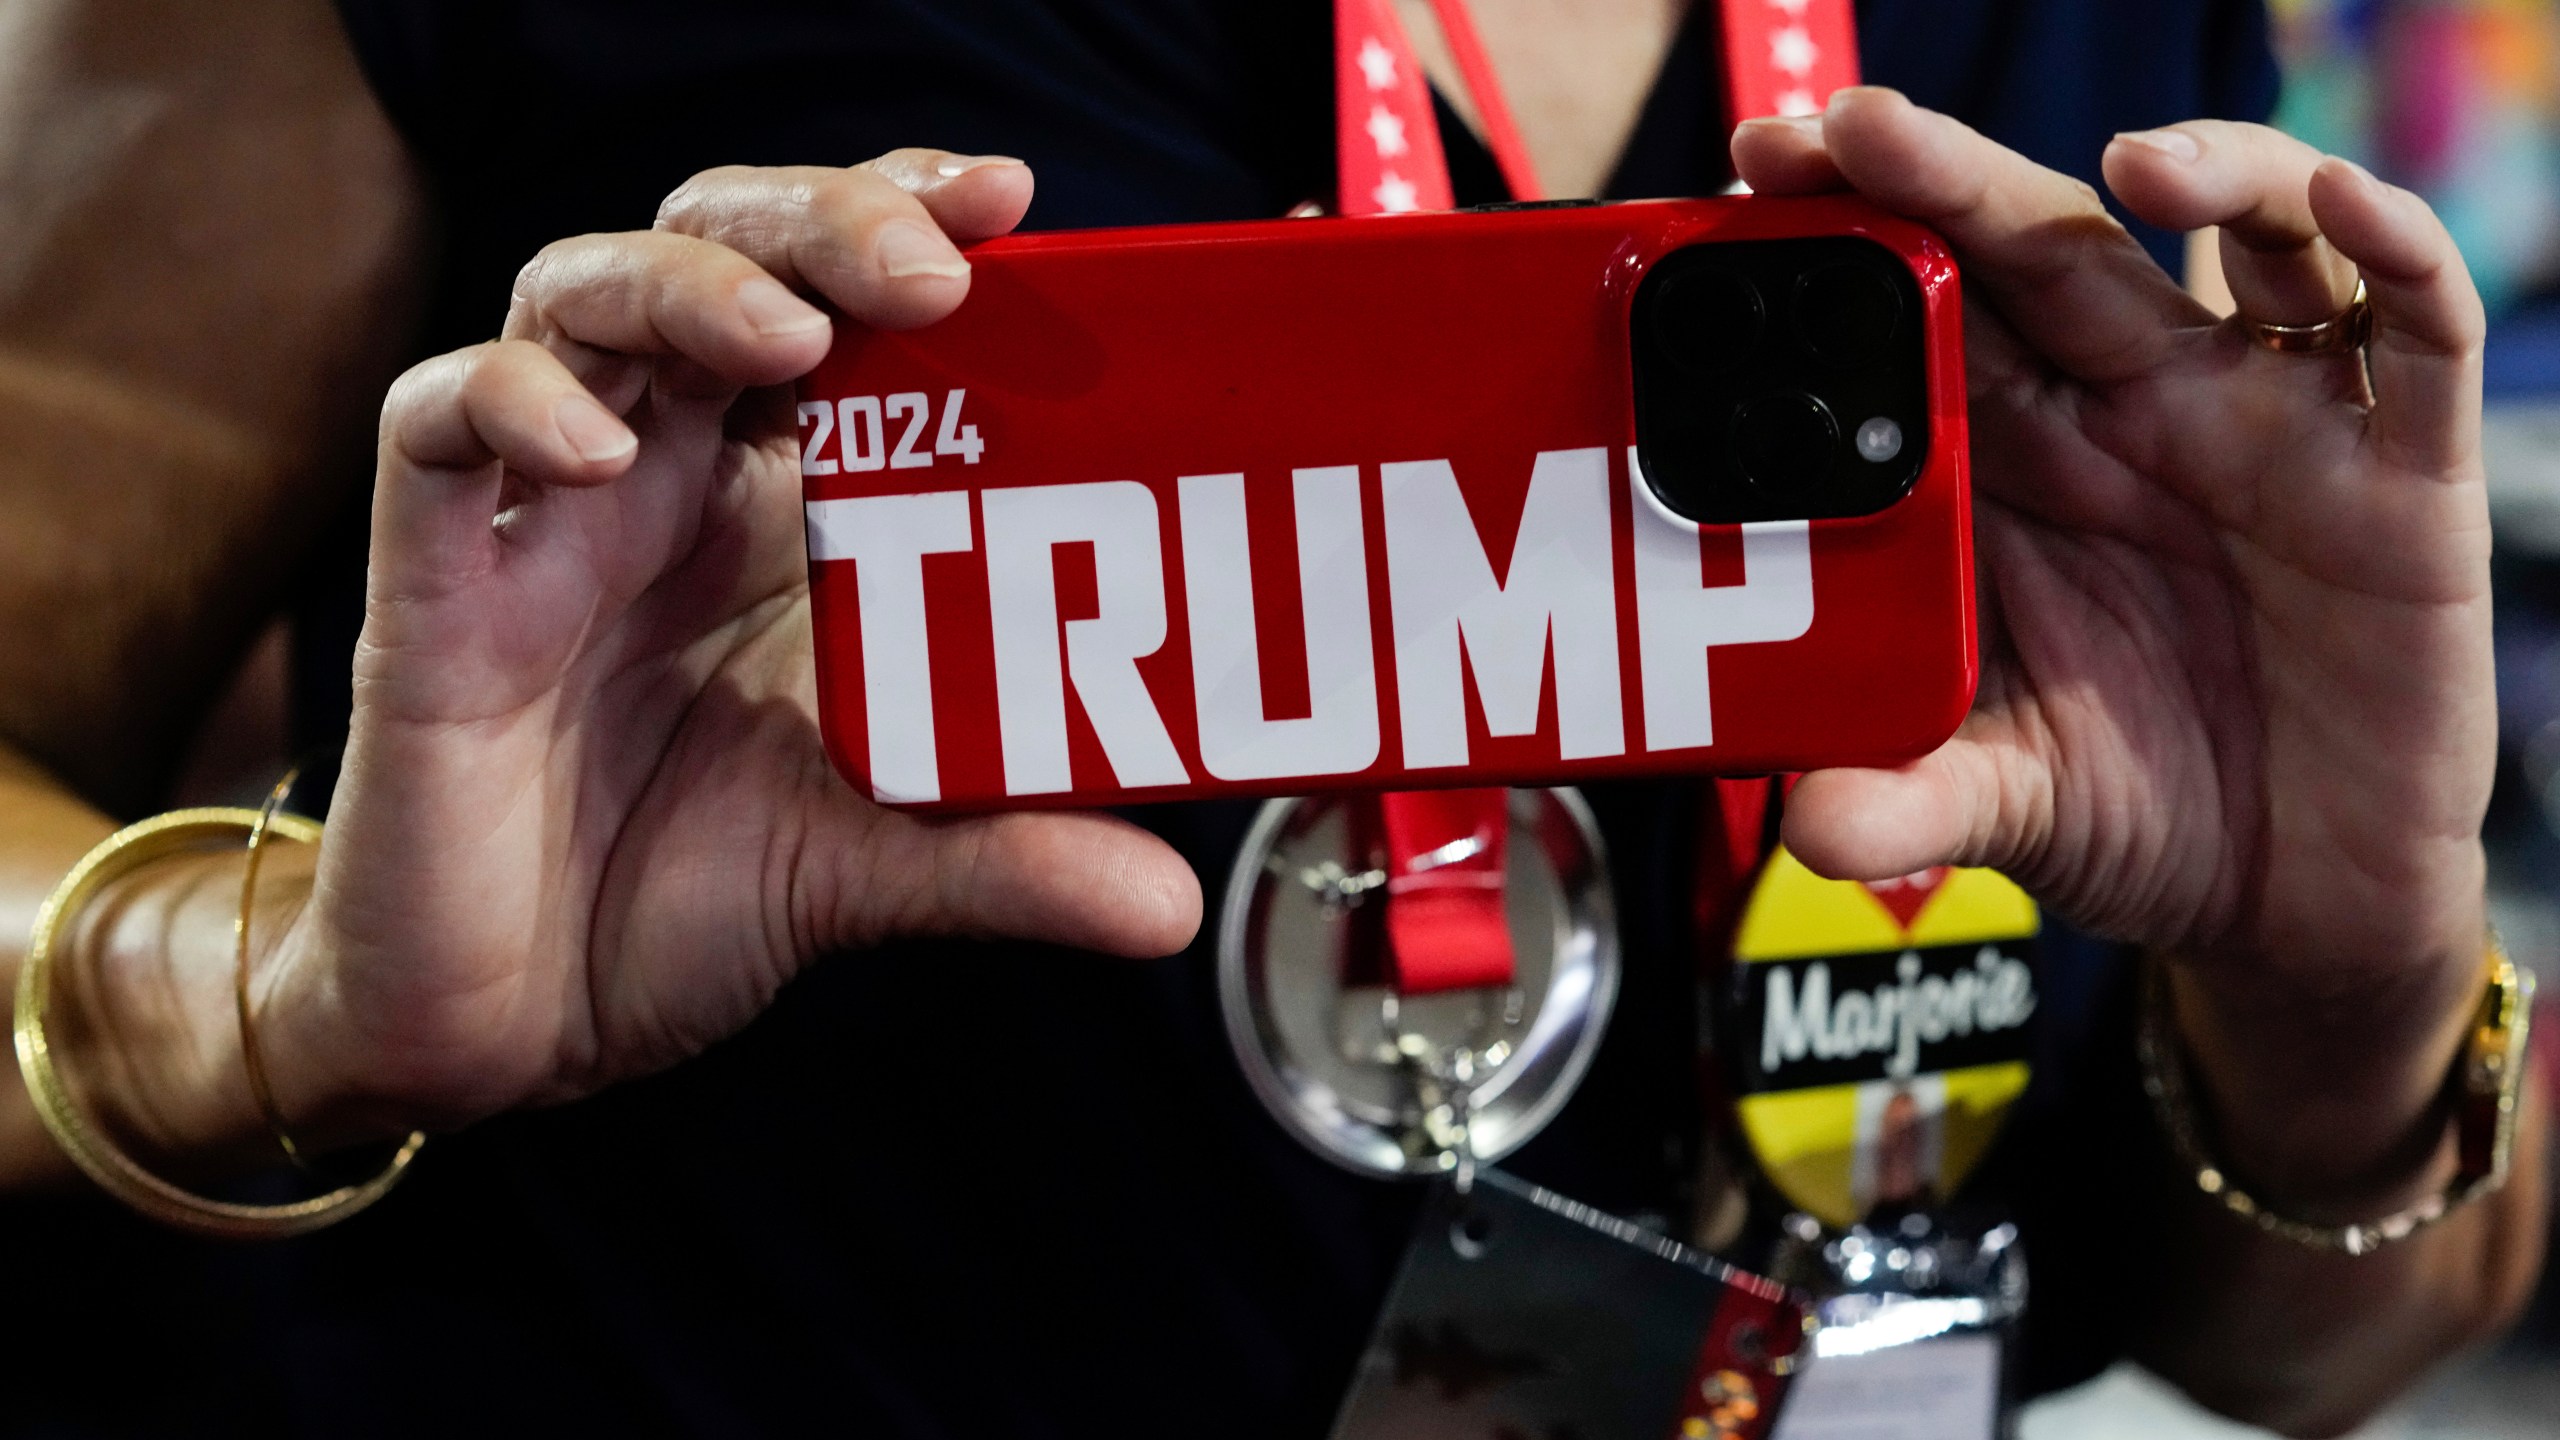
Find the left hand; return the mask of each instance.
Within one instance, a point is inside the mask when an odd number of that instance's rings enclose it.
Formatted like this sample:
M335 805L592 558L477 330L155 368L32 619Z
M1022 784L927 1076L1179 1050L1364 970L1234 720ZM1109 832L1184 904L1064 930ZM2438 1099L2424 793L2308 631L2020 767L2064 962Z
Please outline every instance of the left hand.
M685 1060L750 1023L790 979L823 957L918 935L1002 936L1140 956L1180 949L1198 924L1197 879L1171 848L1123 820L1062 812L930 819L884 809L839 778L819 742L793 382L825 357L839 324L896 330L939 321L963 303L972 275L956 244L1010 232L1031 204L1033 175L1021 162L910 148L847 169L726 167L701 173L667 200L652 231L564 238L519 274L503 339L422 363L394 387L384 409L364 630L357 650L351 735L311 898L280 939L264 1029L281 1107L301 1133L354 1137L459 1126L520 1105L563 1102Z
M1877 879L1940 863L1998 866L2092 930L2176 953L2194 979L2269 1003L2356 1017L2418 1048L2478 981L2484 865L2479 837L2495 760L2488 519L2479 453L2483 310L2448 234L2418 197L2265 127L2203 121L2116 140L2104 157L2108 184L2132 213L2174 231L2223 226L2226 269L2243 317L2308 324L2342 311L2362 274L2377 320L2367 355L2278 355L2188 297L2082 186L1886 90L1843 91L1821 118L1748 124L1733 147L1741 175L1764 194L1847 188L1940 231L1964 266L1985 668L1974 713L1941 751L1901 769L1823 771L1793 792L1785 838L1812 868Z

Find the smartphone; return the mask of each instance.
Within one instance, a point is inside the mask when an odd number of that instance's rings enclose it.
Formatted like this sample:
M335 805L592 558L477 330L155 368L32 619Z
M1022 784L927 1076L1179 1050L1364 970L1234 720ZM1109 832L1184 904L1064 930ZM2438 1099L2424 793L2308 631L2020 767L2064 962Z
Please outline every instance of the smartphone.
M1942 240L1852 198L1727 198L1022 235L974 246L972 292L948 320L904 334L851 326L797 391L822 733L833 760L859 789L887 804L954 811L1468 785L1552 784L1664 773L1750 774L1905 761L1945 741L1969 707L1977 673L1957 267Z

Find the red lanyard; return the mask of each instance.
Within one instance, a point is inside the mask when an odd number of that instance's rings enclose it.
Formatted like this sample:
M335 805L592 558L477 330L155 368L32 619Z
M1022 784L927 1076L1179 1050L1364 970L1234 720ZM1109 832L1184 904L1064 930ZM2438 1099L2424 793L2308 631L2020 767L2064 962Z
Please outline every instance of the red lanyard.
M1446 43L1476 106L1486 142L1515 201L1533 201L1547 198L1536 177L1526 146L1510 113L1502 85L1480 41L1465 0L1431 0Z
M1405 995L1510 985L1516 968L1504 898L1509 827L1506 789L1478 788L1384 794L1378 797L1378 838L1387 858L1385 894L1385 957L1394 986Z
M1428 88L1393 0L1335 0L1338 214L1357 215L1451 208L1454 198ZM1697 0L1719 5L1723 84L1729 126L1757 116L1817 112L1833 90L1858 82L1857 44L1852 0ZM1484 136L1515 201L1546 198L1464 0L1431 0L1448 48L1473 99Z
M1722 0L1725 92L1729 125L1738 126L1743 120L1768 115L1818 114L1835 90L1859 83L1857 35L1852 0Z
M1386 855L1386 954L1397 989L1409 994L1510 984L1515 966L1502 895L1508 822L1503 789L1386 794L1378 799L1376 834ZM1430 92L1393 0L1335 0L1338 213L1363 215L1452 208L1455 202ZM1837 88L1857 82L1856 45L1851 0L1699 0L1721 4L1725 92L1730 123L1763 114L1812 112ZM1702 933L1723 926L1760 859L1769 785L1762 781L1719 782L1714 788L1711 834L1703 839L1697 902ZM1474 101L1485 139L1515 201L1547 199L1464 0L1431 0L1447 46Z

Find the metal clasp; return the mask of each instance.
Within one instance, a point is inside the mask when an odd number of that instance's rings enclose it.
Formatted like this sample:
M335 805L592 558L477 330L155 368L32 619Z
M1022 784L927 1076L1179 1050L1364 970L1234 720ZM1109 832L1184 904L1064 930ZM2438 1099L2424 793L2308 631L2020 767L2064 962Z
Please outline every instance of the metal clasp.
M1439 1168L1452 1174L1460 1194L1473 1185L1476 1163L1472 1134L1473 1098L1489 1077L1511 1058L1514 1048L1508 1033L1520 1024L1526 1002L1516 986L1413 997L1387 992L1379 1001L1379 1019L1387 1040L1384 1055L1408 1075L1415 1104L1403 1140L1409 1155L1439 1157ZM1457 1027L1446 1026L1444 1019L1462 1020Z
M1386 887L1389 877L1384 867L1373 867L1359 871L1350 871L1336 861L1328 859L1316 865L1302 868L1295 878L1315 895L1326 919L1333 920L1364 905L1370 892Z
M1526 1000L1517 985L1412 996L1387 989L1345 989L1336 1038L1346 1060L1399 1068L1408 1078L1413 1098L1402 1138L1407 1153L1416 1157L1436 1156L1462 1195L1472 1188L1478 1163L1472 1140L1473 1097L1489 1076L1511 1058L1515 1047L1510 1037L1523 1021ZM1331 859L1298 869L1295 879L1314 894L1326 919L1339 921L1400 878L1380 862L1355 871ZM1479 831L1415 856L1404 866L1404 876L1417 875L1473 858L1488 849L1490 839Z

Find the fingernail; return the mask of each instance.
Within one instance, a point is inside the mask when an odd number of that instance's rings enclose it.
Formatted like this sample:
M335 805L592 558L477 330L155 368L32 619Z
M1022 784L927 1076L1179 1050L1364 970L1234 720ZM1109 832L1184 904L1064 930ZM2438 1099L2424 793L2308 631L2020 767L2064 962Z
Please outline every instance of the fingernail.
M2120 133L2114 138L2150 149L2180 163L2191 163L2200 157L2201 145L2193 136L2175 129L2156 130Z
M874 240L884 275L892 279L920 276L959 278L969 274L969 264L943 235L914 221L895 220L882 224Z
M581 457L592 464L616 459L637 449L637 437L622 421L590 397L582 394L565 395L555 406L555 422L562 436Z
M1025 162L1015 157L996 155L979 156L949 156L936 164L936 174L944 179L953 178L977 169L993 167L1021 167Z
M2356 161L2343 157L2330 157L2337 163L2353 175L2361 185L2372 191L2379 192L2385 188L2384 183L2368 169Z
M799 298L778 282L768 278L756 278L743 283L736 293L736 304L757 332L769 337L800 334L828 325L828 318L823 312Z

